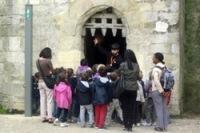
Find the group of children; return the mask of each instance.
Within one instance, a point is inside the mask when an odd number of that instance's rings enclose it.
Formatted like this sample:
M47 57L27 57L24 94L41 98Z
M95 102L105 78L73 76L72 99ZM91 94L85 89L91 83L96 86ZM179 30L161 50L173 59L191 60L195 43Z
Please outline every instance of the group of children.
M101 64L99 65L94 65L91 69L88 65L86 60L82 58L80 65L77 70L75 74L71 68L66 69L62 68L56 69L55 71L57 79L53 92L54 108L53 115L55 118L54 125L58 125L62 127L68 126L67 122L68 123L73 123L78 122L81 127L89 127L91 128L95 126L97 128L102 129L110 125L114 114L119 120L118 122L123 123L123 118L121 106L118 97L113 96L113 90L114 92L116 82L119 78L119 73L116 71L108 73L105 66ZM149 82L142 82L142 72L140 75L140 80L138 80L139 89L137 95L137 103L135 119L134 124L139 127L141 124L145 126L150 126L154 124L155 120L155 113L152 99L150 94L151 88L148 86L151 86Z

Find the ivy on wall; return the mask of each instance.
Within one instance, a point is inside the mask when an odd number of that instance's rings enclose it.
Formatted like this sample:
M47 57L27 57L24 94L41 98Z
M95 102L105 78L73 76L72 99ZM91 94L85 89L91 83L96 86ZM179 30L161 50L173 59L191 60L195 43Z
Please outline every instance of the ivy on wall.
M189 113L200 113L200 0L185 0L185 35L184 52L185 56L184 81L183 101L184 107L184 112Z

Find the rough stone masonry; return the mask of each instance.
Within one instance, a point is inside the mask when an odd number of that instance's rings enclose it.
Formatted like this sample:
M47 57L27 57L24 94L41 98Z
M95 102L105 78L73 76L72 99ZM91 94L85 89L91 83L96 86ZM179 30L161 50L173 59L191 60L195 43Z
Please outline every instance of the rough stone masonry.
M170 106L171 112L174 114L180 114L181 108L181 95L182 91L181 70L181 65L182 45L180 42L180 12L181 0L117 0L30 0L30 3L33 4L33 72L36 72L35 62L41 49L47 46L51 47L53 51L53 63L56 68L60 66L76 68L78 66L80 59L84 57L84 46L83 42L84 38L82 34L84 25L91 16L110 7L114 8L114 13L121 18L126 30L126 39L127 47L135 51L137 57L145 78L147 78L152 66L152 55L156 52L163 52L166 58L166 63L168 67L172 69L176 76L176 84L173 91L172 102ZM0 75L0 104L4 105L7 108L13 108L21 110L24 110L24 30L24 9L26 4L24 0L1 0L0 3Z

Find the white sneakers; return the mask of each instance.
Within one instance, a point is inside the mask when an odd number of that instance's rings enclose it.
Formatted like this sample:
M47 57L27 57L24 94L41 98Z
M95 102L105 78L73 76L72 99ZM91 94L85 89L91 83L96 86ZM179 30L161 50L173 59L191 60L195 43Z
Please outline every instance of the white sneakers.
M70 125L67 123L60 123L60 127L68 127Z
M60 123L59 119L55 119L53 123L54 126L58 126Z
M69 126L69 124L64 122L60 122L59 119L55 119L53 123L54 126L67 127Z

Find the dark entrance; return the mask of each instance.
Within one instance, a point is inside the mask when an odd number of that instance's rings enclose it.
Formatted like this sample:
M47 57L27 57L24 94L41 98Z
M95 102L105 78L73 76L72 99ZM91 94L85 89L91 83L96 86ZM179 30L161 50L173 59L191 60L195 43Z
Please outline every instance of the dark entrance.
M122 36L122 30L118 29L116 35L117 36L113 36L112 29L107 29L106 35L104 36L103 36L100 28L96 29L95 34L93 37L92 35L89 28L85 30L87 31L86 32L84 42L84 50L85 58L88 60L89 66L93 66L95 64L105 64L105 66L107 62L107 58L106 55L101 53L95 45L94 43L94 39L96 36L100 36L102 39L101 45L103 49L104 49L109 52L111 51L111 45L114 43L118 43L120 46L120 53L122 56L123 57L125 49L126 49L126 38Z

